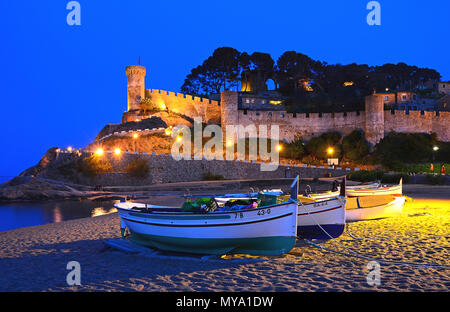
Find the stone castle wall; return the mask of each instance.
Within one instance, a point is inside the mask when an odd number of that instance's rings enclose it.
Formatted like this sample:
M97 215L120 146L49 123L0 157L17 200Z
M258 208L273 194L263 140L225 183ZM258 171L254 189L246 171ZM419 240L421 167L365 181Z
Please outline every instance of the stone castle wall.
M280 140L292 141L297 134L306 140L325 132L336 131L346 136L354 130L363 130L368 141L373 145L377 143L390 131L416 133L436 133L439 139L443 141L450 141L450 112L428 112L412 111L408 114L404 111L384 111L383 96L376 94L366 97L366 106L364 112L295 114L282 111L237 110L237 92L223 92L221 98L222 128L227 125L238 125L247 126L253 124L257 126L262 125L268 125L269 130L271 125L279 125L280 131Z
M419 111L409 111L409 114L402 110L400 111L384 111L384 121L385 133L388 133L392 131L410 133L436 133L439 140L449 142L450 140L450 112L439 112L439 115L435 112L425 111L423 113Z
M203 122L210 123L220 123L220 105L218 101L208 99L185 94L155 89L145 89L145 96L152 99L153 102L159 107L167 107L170 111L188 116L192 118L197 117L202 117Z
M253 111L249 111L245 112L241 110L237 112L238 124L245 125L254 124L258 127L260 125L268 125L268 133L270 133L270 124L279 125L280 133L280 140L291 141L296 137L297 133L307 140L324 132L337 131L345 135L349 134L355 129L359 129L364 130L364 116L355 112L345 113L325 114L314 113L306 114L298 114L276 111L265 111L261 112Z
M130 185L139 186L160 183L182 182L189 181L200 181L204 179L204 174L209 173L222 176L225 179L263 179L292 178L298 175L304 178L318 178L330 175L338 177L348 174L352 170L349 168L328 168L303 165L298 165L292 166L281 164L276 171L260 171L261 164L256 162L196 159L188 160L174 160L171 155L163 154L151 154L125 153L119 156L115 155L110 152L106 152L103 156L111 163L114 173L102 174L93 179L81 176L75 182L88 185L102 185L115 186ZM125 167L136 159L146 159L151 171L146 179L134 178L125 172ZM60 153L56 161L63 163L68 160L73 159L73 154L69 153ZM91 154L85 152L82 157L86 157Z
M203 122L210 124L219 124L221 115L220 108L220 103L217 101L185 94L155 89L145 89L145 98L151 98L153 102L161 109L168 109L168 111L184 115L190 118L201 117ZM139 120L143 116L140 116L138 111L128 111L123 114L122 123ZM151 115L157 115L156 113Z

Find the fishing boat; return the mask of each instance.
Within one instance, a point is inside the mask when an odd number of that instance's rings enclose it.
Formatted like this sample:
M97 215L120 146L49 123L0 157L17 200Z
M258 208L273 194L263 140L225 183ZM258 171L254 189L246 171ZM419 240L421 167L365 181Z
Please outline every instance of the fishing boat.
M298 196L297 227L297 236L306 239L329 239L338 237L343 233L345 226L345 211L346 200L343 192L338 192L334 197L322 200L317 200L309 196ZM214 197L219 202L223 202L227 197ZM247 199L257 198L257 194L253 197L241 197L240 199ZM266 197L274 196L275 195L264 193L262 194ZM341 186L345 191L345 183ZM240 198L234 196L234 200Z
M340 196L331 199L307 201L307 198L299 198L299 202L297 216L297 235L302 238L309 239L329 239L338 237L344 232L346 217L346 210L345 209L346 201L345 197Z
M330 190L328 191L322 191L310 193L306 194L306 196L315 200L326 200L337 197L340 195L340 191L339 189L335 191Z
M376 188L380 187L380 183L378 182L370 182L368 183L363 183L356 185L347 185L346 188L349 189L361 189Z
M335 180L333 183L332 190L318 191L312 191L311 186L309 185L308 184L305 188L305 194L304 196L311 198L315 200L325 200L334 198L339 196L341 192L340 193L340 189L339 182Z
M391 217L395 217L401 214L405 201L406 197L402 196L386 195L376 195L378 196L355 197L351 198L347 198L346 213L346 222L350 222L368 220L379 219Z
M221 211L183 212L180 208L159 206L127 202L115 204L121 220L121 228L123 236L127 228L130 234L129 239L135 243L163 250L170 251L214 255L241 253L253 255L279 255L289 252L295 245L297 225L297 210L298 176L291 186L291 195L286 201L271 205L262 206L252 209L225 212Z
M383 195L387 195L402 196L402 179L400 179L400 181L398 185L390 186L381 186L373 188L368 188L346 189L346 193L347 197L359 197L366 196Z

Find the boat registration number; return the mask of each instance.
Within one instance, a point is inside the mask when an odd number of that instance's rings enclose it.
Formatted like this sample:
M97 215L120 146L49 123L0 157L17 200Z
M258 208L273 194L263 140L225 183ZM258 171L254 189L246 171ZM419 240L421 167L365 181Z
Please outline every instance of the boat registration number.
M258 210L258 211L257 215L262 216L268 214L272 213L271 212L270 208L266 208L268 209L264 209Z
M258 210L257 215L259 216L263 216L271 213L271 209L269 208L265 209L262 209ZM245 215L241 212L236 212L234 213L235 219L239 218L243 218L244 216Z

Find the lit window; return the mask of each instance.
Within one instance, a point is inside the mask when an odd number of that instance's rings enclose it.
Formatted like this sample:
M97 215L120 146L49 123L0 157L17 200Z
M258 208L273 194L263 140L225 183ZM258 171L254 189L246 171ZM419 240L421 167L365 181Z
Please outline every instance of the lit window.
M250 103L250 101L247 97L247 99L245 99L245 103L248 103L246 104Z
M275 105L281 105L282 103L282 101L277 101L274 100L270 101L270 104Z
M388 95L387 97L386 95L384 98L385 101L388 101L389 99Z

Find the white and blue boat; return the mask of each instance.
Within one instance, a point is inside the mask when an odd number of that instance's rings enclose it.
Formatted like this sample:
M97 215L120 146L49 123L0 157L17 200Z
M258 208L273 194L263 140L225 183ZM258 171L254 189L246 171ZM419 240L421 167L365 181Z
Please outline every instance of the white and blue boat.
M282 202L239 211L182 212L180 208L159 206L128 202L118 203L114 205L117 209L121 220L121 233L130 232L129 238L132 242L142 245L168 251L213 255L231 254L240 253L254 255L279 255L289 252L294 246L297 235L297 214L298 176L291 186L291 196Z
M298 196L297 227L297 237L307 239L316 239L325 240L339 237L344 232L346 221L346 211L345 182L341 185L340 192L329 198L320 200L317 200L308 196ZM244 194L239 198L240 194L231 194L221 197L216 197L217 202L225 202L231 198L234 200L239 199L256 199L259 195L256 193L249 196ZM281 194L272 191L262 194L272 196Z
M306 202L305 200L300 197L297 216L298 216L297 234L299 238L310 239L318 239L325 240L339 237L343 232L345 228L346 216L346 212L345 207L346 201L345 197L341 196L324 200Z

